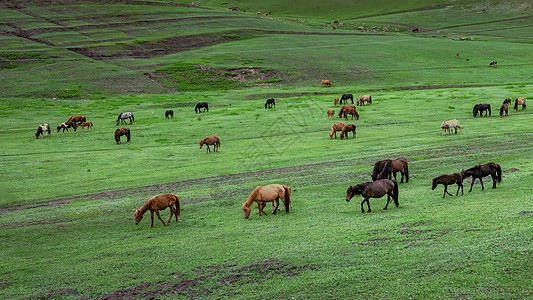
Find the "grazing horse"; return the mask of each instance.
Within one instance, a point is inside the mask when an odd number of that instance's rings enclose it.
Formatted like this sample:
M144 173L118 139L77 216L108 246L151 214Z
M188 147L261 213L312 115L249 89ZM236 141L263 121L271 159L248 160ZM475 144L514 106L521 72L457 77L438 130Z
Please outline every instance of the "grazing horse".
M220 146L220 141L218 137L219 136L211 136L203 138L199 142L200 146L200 150L202 148L205 143L207 146L206 154L211 151L209 147L210 145L214 145L214 152L218 152L218 150Z
M66 121L68 122L72 122L76 123L80 122L78 123L86 122L86 117L83 115L79 115L77 116L72 116Z
M68 134L69 133L68 128L72 128L74 129L74 133L76 133L77 126L76 123L67 121L62 123L56 128L58 130L55 132L59 132L62 128L63 129L62 134L63 136L66 129Z
M344 123L337 123L333 124L331 129L330 136L330 141L332 138L334 134L336 139L336 132L338 131L342 131L342 129L347 125Z
M348 104L348 99L351 99L351 104L354 104L353 96L352 94L346 93L341 96L340 103L342 106L343 100L345 104Z
M352 121L355 117L356 120L359 120L359 115L357 112L355 105L343 105L340 110L338 116L339 118L344 117L346 121L347 120L348 120L347 116L350 115L352 116Z
M484 115L483 114L483 112L485 112L485 116L490 116L491 114L491 108L490 104L476 104L473 109L473 116L476 117L479 111L480 116ZM488 115L487 113L488 111Z
M366 104L371 104L372 102L372 100L371 95L360 95L357 101L357 105L359 105L363 106L365 101L368 103Z
M173 119L173 110L166 110L165 114L165 118L168 119L169 117Z
M455 119L450 120L444 121L443 121L441 125L443 135L447 130L449 135L450 133L451 135L451 130L455 128L455 134L457 134L457 129L464 129L464 127L459 125L459 121Z
M506 98L503 102L502 104L505 104L510 105L512 101L512 99L510 98Z
M328 119L330 118L334 118L335 110L327 110Z
M508 115L508 106L507 104L503 104L500 108L500 119L502 116L503 118L504 112L507 117Z
M120 138L120 136L125 135L126 135L127 139L127 142L131 141L130 140L130 129L125 127L123 128L116 129L115 134L115 138L117 145L121 143Z
M336 106L338 103L339 102L339 98L337 97L335 97L334 100L334 105Z
M514 111L517 111L518 107L518 105L522 105L522 110L526 109L526 102L525 98L516 98L514 104Z
M471 187L469 191L470 193L476 178L479 178L483 191L484 189L483 183L481 178L486 176L491 175L493 182L493 189L497 188L496 187L496 182L501 183L502 177L501 178L502 171L500 165L493 162L491 162L484 164L480 164L466 170L462 170L461 173L463 179L472 176L472 180Z
M385 179L381 179L376 181L362 183L354 186L350 186L347 190L346 201L349 202L351 198L355 195L362 195L364 199L361 203L361 209L363 214L365 211L363 207L363 203L367 202L368 210L367 212L372 212L369 204L369 198L382 198L386 193L387 197L387 203L383 210L386 210L389 204L391 195L397 208L399 206L398 197L399 194L398 189L398 184L393 180Z
M489 66L492 66L496 68L497 66L497 61L491 61L489 64Z
M268 98L265 104L265 109L269 108L273 108L274 107L275 109L275 99L273 98Z
M351 132L353 133L353 138L356 138L356 125L354 124L347 124L346 127L345 125L341 131L341 136L340 134L341 141L345 135L348 140L348 133Z
M331 83L330 80L321 80L321 86L322 88L325 84L327 87L331 87Z
M124 112L120 113L117 119L116 124L118 126L120 121L122 124L126 124L125 119L129 119L131 125L134 121L134 116L132 112Z
M289 213L289 208L291 204L290 195L291 188L287 186L278 184L270 184L263 186L257 186L254 190L248 197L246 201L242 205L242 209L244 213L244 218L247 219L249 218L251 211L251 206L254 201L258 203L259 213L259 217L263 213L267 215L262 209L264 208L266 202L276 202L275 206L271 214L276 214L277 209L279 206L279 200L281 199L284 204L286 213Z
M50 125L46 123L43 124L38 126L37 131L35 134L36 138L37 139L38 139L40 135L44 137L44 132L47 132L47 135L50 136L51 134L51 132Z
M201 102L197 103L197 104L195 108L195 113L197 113L202 112L201 110L203 107L203 112L207 112L206 111L208 112L209 108L208 110L208 103L206 102Z
M442 184L445 186L444 191L443 198L445 198L446 194L453 196L453 195L448 192L447 189L448 185L455 184L459 185L456 194L457 197L460 188L462 192L462 195L464 195L463 183L463 176L459 173L452 173L454 174L442 175L433 179L432 188L433 191L436 188L438 184Z
M172 194L166 194L164 195L156 196L152 197L144 204L140 208L136 210L134 214L135 219L135 223L137 226L142 219L145 212L149 210L151 214L151 224L149 228L153 228L154 215L154 211L159 219L160 219L164 226L169 225L173 215L175 215L176 221L177 223L180 215L181 210L179 196ZM171 212L170 217L166 224L162 219L160 215L159 210L167 209L165 208L169 207Z
M408 162L405 158L402 157L392 160L389 159L377 161L374 165L373 171L371 176L373 181L386 178L391 179L393 175L396 181L396 175L399 171L401 175L401 179L400 183L403 183L405 175L406 183L409 181L409 173ZM390 160L390 168L388 163Z
M85 131L84 128L87 127L93 131L93 123L91 122L83 122L79 124L78 127L82 127L82 130Z

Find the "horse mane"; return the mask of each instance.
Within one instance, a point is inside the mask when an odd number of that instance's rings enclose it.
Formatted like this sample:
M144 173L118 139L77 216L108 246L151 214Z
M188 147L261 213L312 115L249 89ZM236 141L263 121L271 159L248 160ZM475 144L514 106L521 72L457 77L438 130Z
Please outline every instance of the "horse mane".
M382 169L382 170L379 175L379 178L382 179L388 178L388 176L391 172L391 168L392 160L388 159L387 159Z
M257 186L248 197L245 203L247 207L251 207L252 204L255 200L257 195L260 191L262 188L262 186Z

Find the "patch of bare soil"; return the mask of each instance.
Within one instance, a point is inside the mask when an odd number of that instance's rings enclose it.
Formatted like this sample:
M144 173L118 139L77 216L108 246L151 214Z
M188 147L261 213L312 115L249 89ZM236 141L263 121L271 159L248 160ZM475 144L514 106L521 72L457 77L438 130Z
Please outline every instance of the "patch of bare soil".
M263 281L264 279L279 275L290 277L298 276L301 272L310 269L316 269L316 266L310 265L297 266L290 264L285 264L278 260L266 260L258 263L242 267L238 267L235 265L224 265L204 267L198 267L193 271L199 275L193 279L184 279L173 282L144 283L137 286L127 288L115 291L105 295L101 298L109 300L116 299L137 299L141 298L150 299L154 299L162 296L175 295L200 298L210 296L220 297L235 296L235 294L214 295L218 289L228 285L241 285ZM178 279L185 275L179 272L170 274L173 278ZM209 290L203 286L210 286Z

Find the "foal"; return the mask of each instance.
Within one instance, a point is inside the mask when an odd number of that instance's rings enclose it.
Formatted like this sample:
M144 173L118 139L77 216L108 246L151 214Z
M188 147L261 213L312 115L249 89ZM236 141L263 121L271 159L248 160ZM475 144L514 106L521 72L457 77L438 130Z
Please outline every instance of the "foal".
M154 211L163 224L165 226L169 224L174 214L176 218L176 222L179 222L178 218L180 215L180 210L181 212L179 197L173 194L164 194L166 195L155 196L149 199L146 203L134 212L135 222L137 226L142 219L144 213L148 210L150 210L151 216L151 223L150 228L154 227L153 226L154 216ZM167 208L169 207L171 211L170 217L167 223L163 221L160 215L159 210L163 210Z
M463 176L459 173L452 173L454 174L442 175L433 179L432 190L436 188L438 184L443 184L445 187L443 197L444 199L446 195L454 196L447 191L447 186L452 184L456 184L459 186L458 187L456 194L457 197L460 188L462 192L462 195L464 195L463 184Z

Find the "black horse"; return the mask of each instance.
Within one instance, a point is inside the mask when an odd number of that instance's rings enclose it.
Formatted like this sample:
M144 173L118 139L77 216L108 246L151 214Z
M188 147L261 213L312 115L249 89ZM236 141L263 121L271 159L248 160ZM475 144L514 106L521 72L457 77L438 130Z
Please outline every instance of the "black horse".
M168 119L170 115L170 118L173 118L173 110L167 110L165 113L165 118Z
M387 159L385 160L379 161L374 164L374 166L372 176L372 180L375 181L381 179L392 179L391 174L392 176L392 161L391 159Z
M470 193L476 178L478 178L484 191L483 181L482 183L482 177L491 176L493 181L493 189L497 188L496 187L496 182L501 183L502 179L501 175L502 171L500 165L493 162L491 162L484 164L480 164L466 170L462 170L461 173L463 179L467 178L472 176L472 180L471 187L469 191Z
M116 123L117 127L121 121L123 123L121 124L125 124L126 123L125 119L129 119L131 125L134 121L134 116L132 112L124 112L120 113L117 119Z
M344 100L345 105L346 104L348 104L348 99L351 99L351 104L354 104L353 95L348 93L347 94L343 94L341 97L340 101L340 105L342 105Z
M483 112L485 112L485 116L487 116L487 110L488 112L488 116L492 115L491 114L491 108L490 104L476 104L473 109L473 116L476 117L479 111L480 116L484 115L483 114Z
M398 185L396 181L387 179L382 179L375 181L362 183L354 186L350 186L347 190L346 201L349 202L352 197L359 194L365 198L361 203L361 209L363 214L365 212L363 206L364 202L367 202L368 212L372 212L369 203L369 198L382 198L386 193L388 197L386 206L383 209L387 209L390 201L391 195L397 208L399 206L398 197Z
M201 110L203 107L203 112L205 112L209 110L208 107L208 103L206 102L201 102L197 103L197 104L195 108L195 112L197 112L195 113L202 112Z
M267 100L265 104L265 109L269 108L273 108L274 107L275 109L275 100L274 98L271 98L267 99Z

